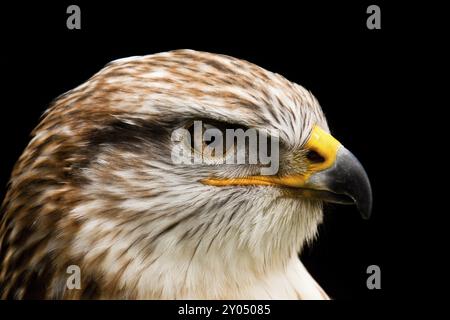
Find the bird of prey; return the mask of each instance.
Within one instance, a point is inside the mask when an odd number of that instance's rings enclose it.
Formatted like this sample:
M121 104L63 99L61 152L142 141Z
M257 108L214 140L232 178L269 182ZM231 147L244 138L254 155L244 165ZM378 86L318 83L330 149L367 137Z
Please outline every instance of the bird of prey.
M285 78L246 61L223 55L189 50L176 50L150 55L120 59L112 62L81 85L57 98L46 112L32 134L32 139L15 165L2 206L0 229L0 297L4 299L330 299L297 258L303 246L314 238L323 217L322 202L355 203L365 219L370 215L372 199L368 177L358 160L330 134L326 119L317 100L309 91ZM277 130L279 142L279 168L276 174L262 176L257 164L174 163L171 156L174 143L171 133L180 128L190 128L196 120L219 130L225 128L264 129ZM69 266L79 267L80 286L75 288L68 286Z

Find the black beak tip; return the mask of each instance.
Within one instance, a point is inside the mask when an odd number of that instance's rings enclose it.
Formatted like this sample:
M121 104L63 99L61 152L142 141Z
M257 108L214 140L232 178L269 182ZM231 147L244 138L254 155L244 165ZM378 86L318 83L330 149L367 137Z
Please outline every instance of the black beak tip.
M370 218L372 211L372 190L370 181L366 172L361 164L355 156L349 151L343 148L342 153L341 163L339 164L341 171L345 173L345 178L341 180L348 182L346 186L340 188L347 188L345 191L354 201L363 219L367 220Z
M364 220L368 220L371 216L372 212L372 203L370 200L370 202L362 204L358 204L357 207L361 215L361 216Z
M355 203L359 211L361 216L364 220L368 220L371 216L372 212L372 205L373 201L372 197L372 193L370 185L367 178L366 190L367 189L364 193L360 194L360 197Z

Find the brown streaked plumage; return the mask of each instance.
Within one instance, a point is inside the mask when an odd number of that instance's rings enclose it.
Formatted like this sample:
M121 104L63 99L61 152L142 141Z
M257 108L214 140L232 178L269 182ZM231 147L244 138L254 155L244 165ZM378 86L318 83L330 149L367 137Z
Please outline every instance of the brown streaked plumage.
M322 219L322 201L288 196L284 189L267 186L232 186L220 188L198 182L212 175L233 178L251 175L255 169L244 166L175 165L171 160L171 132L195 119L209 119L258 129L267 128L279 131L282 144L279 176L302 172L307 162L304 146L314 125L329 129L318 102L308 91L278 75L247 62L226 56L188 50L179 50L113 61L83 84L56 99L32 134L32 139L15 166L2 208L0 228L0 297L16 299L36 298L55 299L135 299L210 298L214 299L289 298L328 298L296 258L303 244L313 238ZM81 270L81 289L67 289L68 265L79 265Z

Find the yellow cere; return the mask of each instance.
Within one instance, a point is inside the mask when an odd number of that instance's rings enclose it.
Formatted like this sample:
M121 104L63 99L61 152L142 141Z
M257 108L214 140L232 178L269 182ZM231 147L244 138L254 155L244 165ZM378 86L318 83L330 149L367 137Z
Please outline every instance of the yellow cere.
M337 152L340 145L342 144L332 136L316 125L313 129L310 137L305 146L307 149L312 150L316 152L326 160L320 163L314 163L310 164L309 169L310 171L315 172L324 170L332 166L336 159Z

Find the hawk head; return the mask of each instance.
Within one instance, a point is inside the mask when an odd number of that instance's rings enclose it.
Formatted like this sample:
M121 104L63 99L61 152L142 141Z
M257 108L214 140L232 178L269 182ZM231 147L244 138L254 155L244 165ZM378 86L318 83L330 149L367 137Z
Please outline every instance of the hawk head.
M248 62L222 55L186 50L180 50L139 57L132 57L112 62L82 85L59 97L46 112L33 134L33 138L16 164L3 205L0 229L0 295L4 298L313 298L327 298L296 257L304 243L313 238L322 219L322 201L356 203L364 216L368 216L371 208L371 190L366 174L354 156L331 136L322 110L312 94L300 86ZM201 157L205 149L185 139L174 139L174 132L190 133L195 121L201 121L202 130L208 127L220 132L232 129L275 132L278 143L276 173L261 175L264 164L232 164L221 161L229 152ZM72 265L80 266L82 288L70 290L67 286L67 268ZM205 161L184 161L187 155L197 155Z

